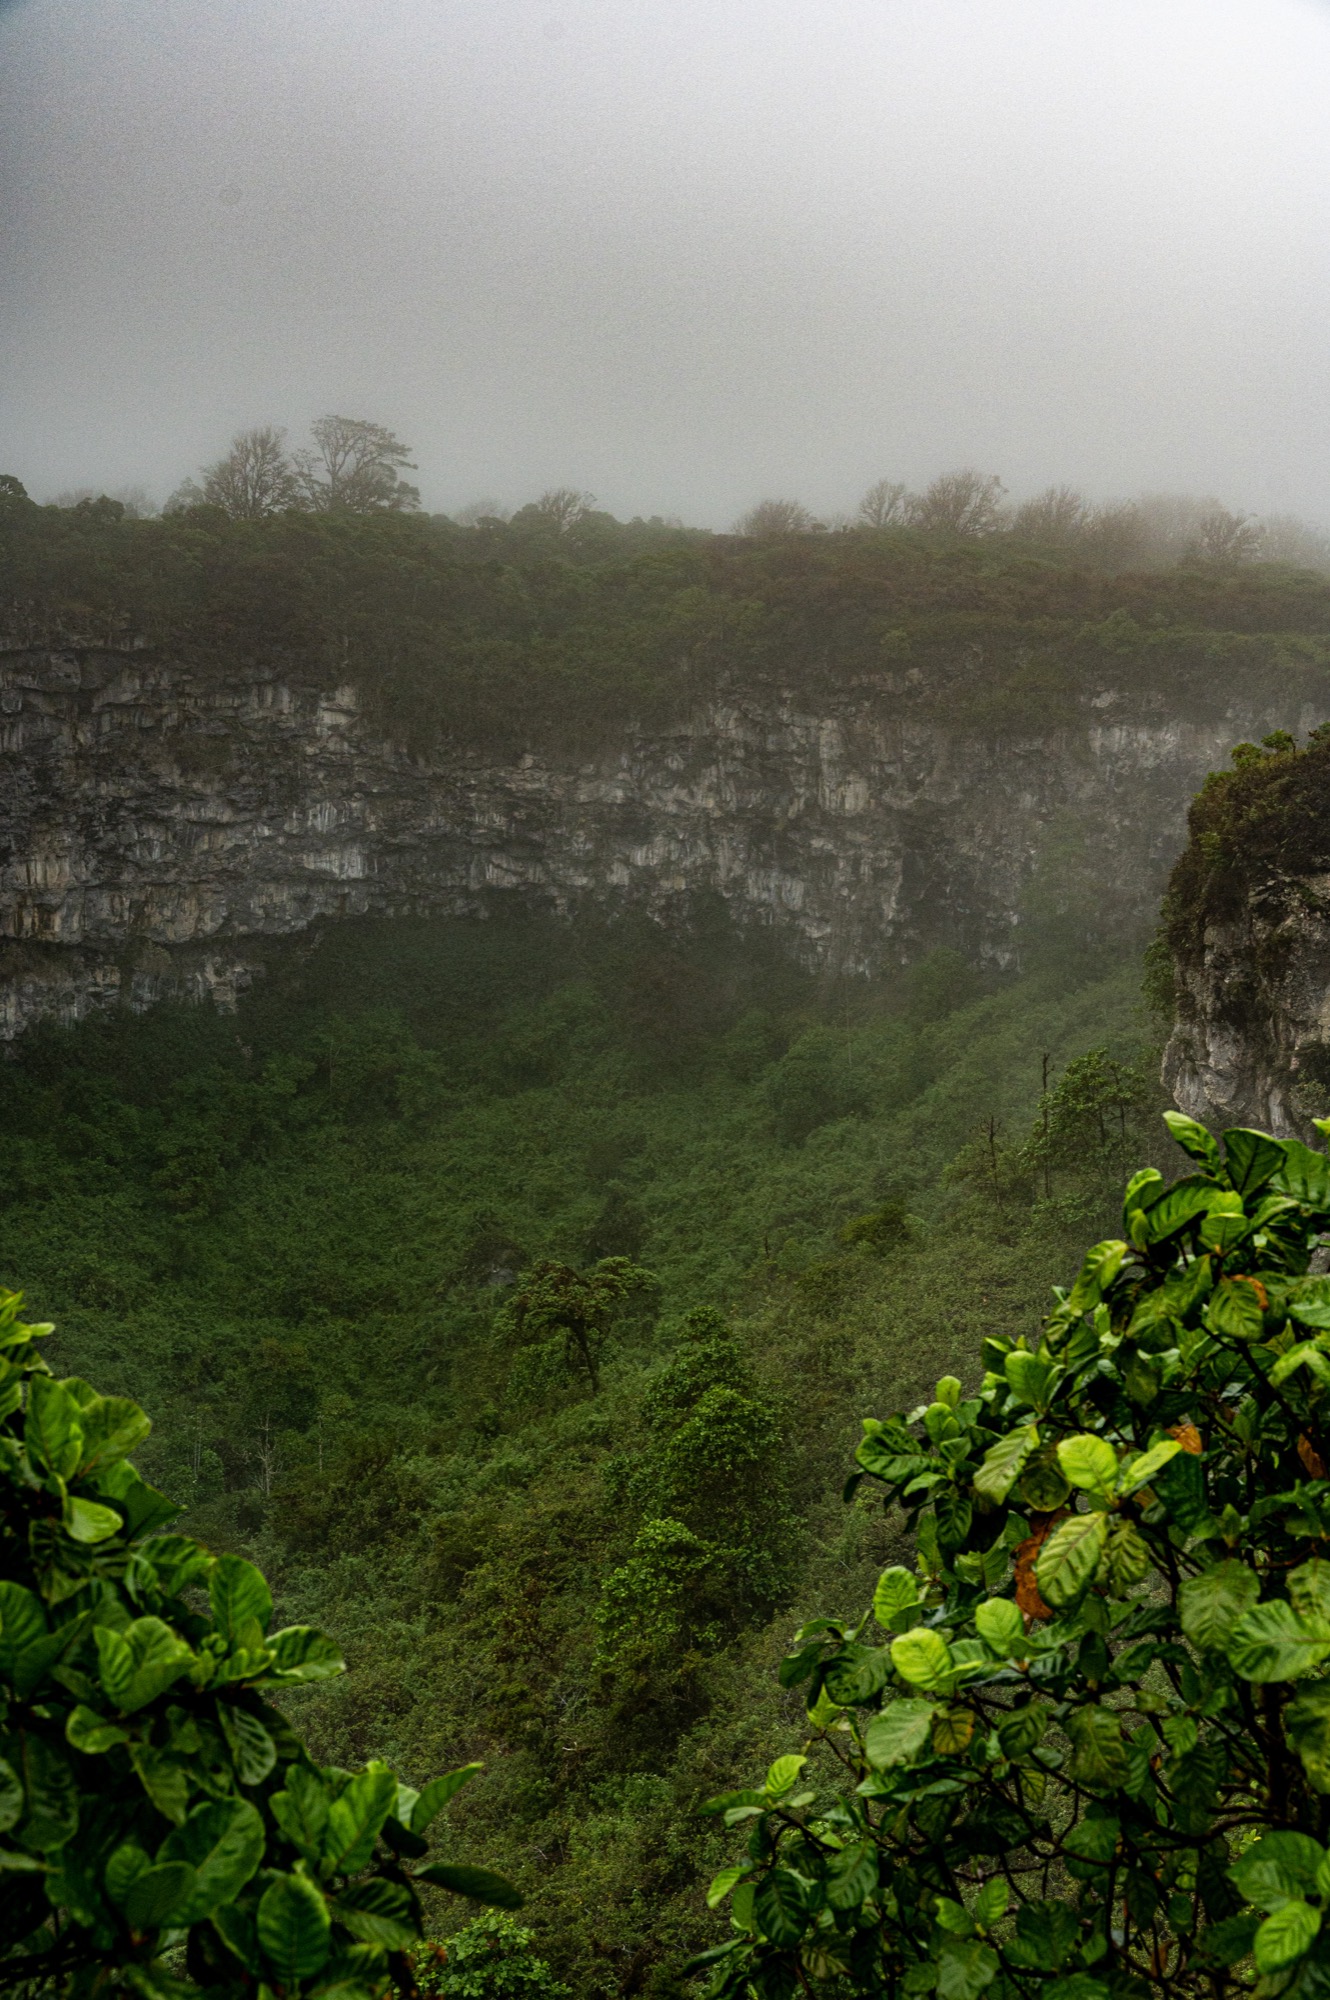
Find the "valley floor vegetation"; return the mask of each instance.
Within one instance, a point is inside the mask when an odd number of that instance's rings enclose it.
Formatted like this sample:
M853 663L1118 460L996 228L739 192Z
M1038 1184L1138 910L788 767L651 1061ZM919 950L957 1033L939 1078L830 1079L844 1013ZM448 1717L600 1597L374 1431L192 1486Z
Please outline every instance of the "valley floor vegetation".
M732 1835L698 1810L743 1771L798 1749L807 1734L803 1689L780 1689L774 1673L796 1625L830 1605L861 1614L884 1567L906 1559L904 1526L861 1491L845 1508L836 1497L862 1412L910 1408L944 1371L971 1381L983 1340L1015 1342L1038 1326L1051 1284L1109 1224L1128 1167L1170 1153L1135 951L1050 949L1021 976L987 981L945 951L874 987L826 982L702 909L688 931L538 918L337 927L275 958L235 1015L176 1008L35 1031L0 1071L0 1272L57 1331L46 1344L52 1368L145 1404L156 1426L135 1457L145 1477L186 1504L185 1533L266 1573L280 1624L326 1628L346 1651L347 1674L281 1692L282 1710L327 1767L384 1759L411 1784L483 1759L449 1815L458 1850L526 1893L520 1936L465 1927L474 1964L540 1971L434 1990L681 1994L687 1957L725 1939L728 1916L706 1910L705 1884L733 1858Z

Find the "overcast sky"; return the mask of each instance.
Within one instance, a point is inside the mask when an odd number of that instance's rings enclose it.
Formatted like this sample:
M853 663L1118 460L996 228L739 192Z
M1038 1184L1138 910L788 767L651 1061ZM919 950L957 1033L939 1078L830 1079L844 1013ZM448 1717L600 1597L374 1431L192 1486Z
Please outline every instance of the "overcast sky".
M0 462L42 499L67 486L145 484L159 499L245 425L273 420L296 432L325 410L381 420L414 446L425 504L445 510L487 495L513 506L558 483L592 490L617 515L661 513L719 526L767 494L845 510L882 475L917 483L962 463L998 472L1016 496L1065 479L1100 497L1154 490L1214 492L1236 506L1330 519L1330 0L0 0Z

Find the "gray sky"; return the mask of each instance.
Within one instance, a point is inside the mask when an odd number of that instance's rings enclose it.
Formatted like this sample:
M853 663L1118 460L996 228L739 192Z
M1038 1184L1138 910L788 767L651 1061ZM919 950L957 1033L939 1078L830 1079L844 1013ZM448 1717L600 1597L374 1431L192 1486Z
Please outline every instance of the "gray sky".
M390 424L416 448L425 504L446 509L485 494L516 505L556 483L588 488L616 514L661 512L720 527L765 494L846 510L881 475L916 483L961 463L998 471L1016 495L1064 478L1100 497L1151 489L1214 491L1234 505L1330 519L1330 0L9 0L0 0L0 462L43 498L62 486L144 483L159 499L242 426L337 411Z

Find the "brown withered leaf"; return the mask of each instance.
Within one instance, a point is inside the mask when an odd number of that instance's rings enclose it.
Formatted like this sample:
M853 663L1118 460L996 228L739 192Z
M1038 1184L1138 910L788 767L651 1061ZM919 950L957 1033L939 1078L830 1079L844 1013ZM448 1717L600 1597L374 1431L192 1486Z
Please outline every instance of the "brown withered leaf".
M1298 1437L1296 1448L1299 1459L1312 1479L1323 1479L1327 1477L1327 1469L1324 1461L1315 1449L1308 1437L1304 1434Z
M1177 1440L1184 1452L1199 1456L1203 1451L1202 1439L1198 1429L1193 1423L1186 1421L1168 1428L1167 1434Z
M1032 1621L1050 1618L1053 1614L1039 1592L1035 1575L1035 1564L1042 1544L1052 1530L1066 1515L1067 1509L1060 1508L1049 1514L1031 1514L1032 1534L1017 1546L1014 1552L1015 1566L1015 1602L1026 1618L1027 1628Z

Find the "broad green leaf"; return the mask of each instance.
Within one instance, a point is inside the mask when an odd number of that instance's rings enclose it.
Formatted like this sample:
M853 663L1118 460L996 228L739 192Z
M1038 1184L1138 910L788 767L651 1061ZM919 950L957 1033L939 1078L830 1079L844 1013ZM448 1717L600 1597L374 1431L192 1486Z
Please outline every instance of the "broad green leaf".
M975 1623L980 1636L995 1653L1004 1658L1022 1657L1028 1648L1024 1620L1018 1606L1008 1598L990 1598L980 1604L975 1613Z
M1299 1898L1285 1903L1265 1919L1256 1932L1253 1948L1258 1971L1267 1974L1278 1972L1303 1956L1317 1937L1321 1926L1321 1912Z
M1005 1914L1008 1906L1010 1893L1008 1883L1001 1876L994 1876L984 1886L976 1900L973 1912L976 1923L984 1930L991 1929Z
M1183 1631L1187 1638L1202 1651L1222 1650L1226 1648L1238 1623L1259 1601L1260 1581L1253 1571L1237 1560L1229 1559L1183 1582L1178 1590L1178 1608Z
M919 1600L919 1587L916 1577L903 1567L898 1565L886 1569L879 1578L874 1594L873 1605L874 1614L879 1624L886 1628L896 1612L916 1605Z
M173 1921L180 1926L199 1922L224 1903L232 1902L257 1871L264 1854L265 1839L262 1817L250 1803L232 1799L201 1805L191 1812L183 1825L166 1838L157 1860L187 1862L194 1873L194 1886L183 1907L175 1913Z
M218 1703L217 1714L230 1750L237 1776L243 1785L258 1785L267 1777L275 1766L277 1753L273 1737L260 1717L238 1702L222 1701Z
M36 1375L30 1380L23 1438L30 1456L36 1463L66 1480L72 1477L79 1466L83 1437L78 1404L63 1384L48 1376Z
M195 1663L192 1651L172 1628L154 1616L134 1620L122 1634L101 1626L95 1629L102 1687L107 1696L124 1713L132 1713L152 1702Z
M103 1877L106 1891L112 1902L118 1906L122 1904L134 1881L152 1865L147 1854L135 1841L126 1841L119 1844L110 1855L106 1863Z
M45 1674L63 1652L69 1630L50 1632L45 1612L39 1598L31 1591L16 1582L4 1581L0 1583L0 1680L10 1681L19 1697L25 1699L34 1691Z
M257 1908L257 1932L260 1948L282 1986L289 1988L317 1973L328 1959L332 1922L326 1901L320 1890L304 1876L279 1875L263 1893Z
M293 1764L288 1772L285 1788L272 1795L269 1802L273 1815L289 1840L311 1861L317 1863L328 1821L329 1799L325 1786L316 1772L298 1764Z
M1015 1944L1013 1950L1017 1963L1050 1972L1059 1971L1072 1949L1078 1930L1077 1914L1065 1902L1043 1901L1024 1906L1017 1911Z
M1116 1491L1118 1472L1118 1457L1111 1444L1105 1439L1088 1433L1060 1440L1057 1447L1058 1460L1064 1474L1070 1483L1106 1500L1112 1498Z
M782 1797L791 1790L808 1761L805 1756L789 1754L776 1759L768 1769L763 1788L769 1798L774 1800Z
M1100 1818L1085 1818L1072 1827L1065 1836L1064 1843L1067 1852L1077 1858L1105 1865L1113 1859L1116 1852L1122 1824L1118 1818L1109 1816Z
M1109 1517L1103 1512L1074 1514L1060 1524L1045 1541L1036 1560L1035 1577L1040 1594L1051 1608L1061 1609L1073 1604L1094 1580L1107 1540Z
M1067 1301L1068 1310L1074 1313L1087 1311L1097 1305L1118 1274L1130 1246L1122 1239L1112 1239L1095 1244L1087 1254Z
M973 1482L976 1492L998 1503L1005 1500L1031 1453L1038 1448L1040 1441L1037 1425L1029 1424L1017 1428L988 1449Z
M858 1908L877 1890L879 1877L877 1850L871 1841L862 1841L844 1849L832 1857L828 1865L825 1887L827 1904L834 1910L853 1910Z
M430 1863L415 1872L413 1879L431 1883L490 1907L513 1909L521 1907L524 1899L519 1891L503 1877L482 1868L436 1863Z
M869 1722L864 1736L865 1754L870 1765L878 1771L909 1762L930 1741L930 1730L934 1709L931 1703L916 1698L904 1698L892 1702Z
M1178 1181L1138 1216L1132 1227L1133 1240L1142 1248L1163 1243L1210 1210L1216 1190L1208 1178L1197 1176Z
M1216 1287L1206 1308L1205 1317L1207 1327L1213 1334L1246 1342L1259 1341L1264 1331L1264 1311L1260 1297L1251 1281L1240 1277L1221 1281Z
M1225 1168L1235 1190L1247 1198L1258 1190L1283 1168L1286 1156L1284 1145L1266 1134L1247 1128L1234 1128L1224 1132Z
M22 1785L28 1806L23 1824L23 1845L48 1856L62 1848L78 1830L80 1806L77 1782L65 1746L29 1729L19 1732L8 1750L8 1758Z
M66 1724L66 1739L75 1749L90 1755L102 1754L116 1745L129 1741L128 1732L116 1723L107 1720L84 1704L79 1704L71 1711Z
M233 1646L247 1646L261 1642L272 1613L272 1598L265 1579L254 1565L235 1555L225 1555L217 1559L209 1578L209 1597L219 1633ZM248 1629L257 1626L260 1637L255 1641Z
M950 1934L962 1937L974 1937L975 1925L964 1905L944 1895L936 1897L935 1914L938 1924Z
M284 1629L265 1640L272 1657L272 1673L292 1682L311 1682L338 1676L346 1669L341 1648L323 1633L311 1627L297 1626Z
M995 1952L987 1945L976 1939L964 1939L948 1936L943 1939L937 1955L939 2000L978 2000L993 1984L999 1972L999 1961Z
M1126 1784L1130 1776L1130 1766L1118 1715L1113 1710L1094 1704L1071 1710L1064 1725L1073 1743L1070 1772L1078 1782L1093 1789L1112 1790Z
M84 1474L112 1461L126 1457L145 1441L152 1428L150 1421L140 1407L128 1398L94 1395L91 1401L83 1404L80 1418L83 1440L79 1471Z
M841 1706L852 1706L871 1700L888 1682L892 1669L892 1656L886 1647L870 1648L848 1643L828 1665L825 1676L825 1686L830 1697Z
M382 1763L373 1763L349 1782L330 1806L323 1842L322 1871L326 1875L355 1873L368 1864L381 1827L396 1801L396 1781L391 1771Z
M1212 1171L1218 1171L1220 1164L1219 1146L1207 1129L1196 1121L1176 1111L1166 1111L1162 1118L1176 1143L1203 1166Z
M1014 1759L1025 1757L1042 1739L1050 1718L1050 1711L1044 1704L1035 1702L1014 1709L998 1723L999 1745L1005 1757Z
M473 1762L429 1782L423 1789L411 1809L410 1830L418 1834L424 1833L438 1813L484 1766L479 1762Z
M403 1885L382 1879L371 1880L349 1885L339 1893L332 1906L337 1921L355 1938L364 1943L398 1951L410 1948L418 1934L411 1892Z
M755 1903L755 1915L762 1933L776 1946L787 1947L797 1943L807 1926L808 1914L804 1890L800 1879L792 1871L778 1866L773 1868L757 1888Z
M1143 1453L1129 1459L1120 1470L1119 1491L1122 1496L1131 1495L1152 1482L1165 1465L1181 1451L1182 1447L1177 1439L1169 1437L1158 1442Z
M1288 1572L1286 1583L1289 1598L1300 1617L1314 1627L1319 1623L1324 1629L1324 1636L1330 1637L1330 1562L1323 1558L1314 1558Z
M1283 1717L1285 1733L1290 1744L1298 1754L1308 1778L1314 1788L1322 1792L1330 1792L1330 1682L1319 1682L1307 1686L1285 1708ZM1323 1893L1330 1894L1330 1882L1323 1886L1317 1882Z
M1263 1683L1297 1679L1330 1658L1330 1637L1321 1637L1301 1620L1292 1604L1282 1598L1259 1604L1244 1615L1230 1634L1225 1648L1230 1665L1242 1679Z
M709 1908L715 1909L722 1903L736 1885L744 1878L747 1871L744 1866L732 1866L721 1871L714 1876L707 1892L707 1903Z
M174 1825L183 1824L189 1810L190 1790L189 1777L182 1763L167 1749L161 1749L140 1741L129 1745L130 1757L144 1790L157 1810Z
M63 1508L63 1526L74 1541L86 1544L94 1544L107 1540L121 1531L123 1524L121 1517L114 1509L81 1497L67 1496Z
M1258 1907L1273 1910L1290 1898L1302 1896L1315 1889L1319 1871L1325 1860L1325 1849L1308 1835L1292 1831L1282 1831L1264 1835L1229 1868L1228 1873L1244 1898Z
M1019 1348L1007 1354L1004 1361L1004 1371L1008 1382L1018 1400L1041 1412L1046 1408L1050 1389L1061 1373L1058 1363L1050 1356L1038 1355Z
M1323 1340L1300 1341L1280 1355L1271 1371L1269 1379L1272 1387L1277 1387L1304 1367L1322 1384L1330 1378L1330 1360L1325 1351Z
M187 1905L194 1883L193 1870L182 1861L169 1861L149 1866L136 1874L123 1895L122 1906L126 1919L134 1930L146 1933L180 1921L180 1913Z
M940 1755L960 1755L974 1738L977 1718L974 1711L968 1707L939 1704L934 1710L930 1732L933 1749Z
M1284 1158L1282 1165L1272 1178L1271 1187L1305 1206L1324 1212L1330 1208L1330 1161L1295 1139L1283 1142Z
M940 1687L950 1678L954 1668L949 1646L941 1633L931 1628L918 1628L893 1640L890 1649L891 1665L901 1677L912 1684L931 1691Z

